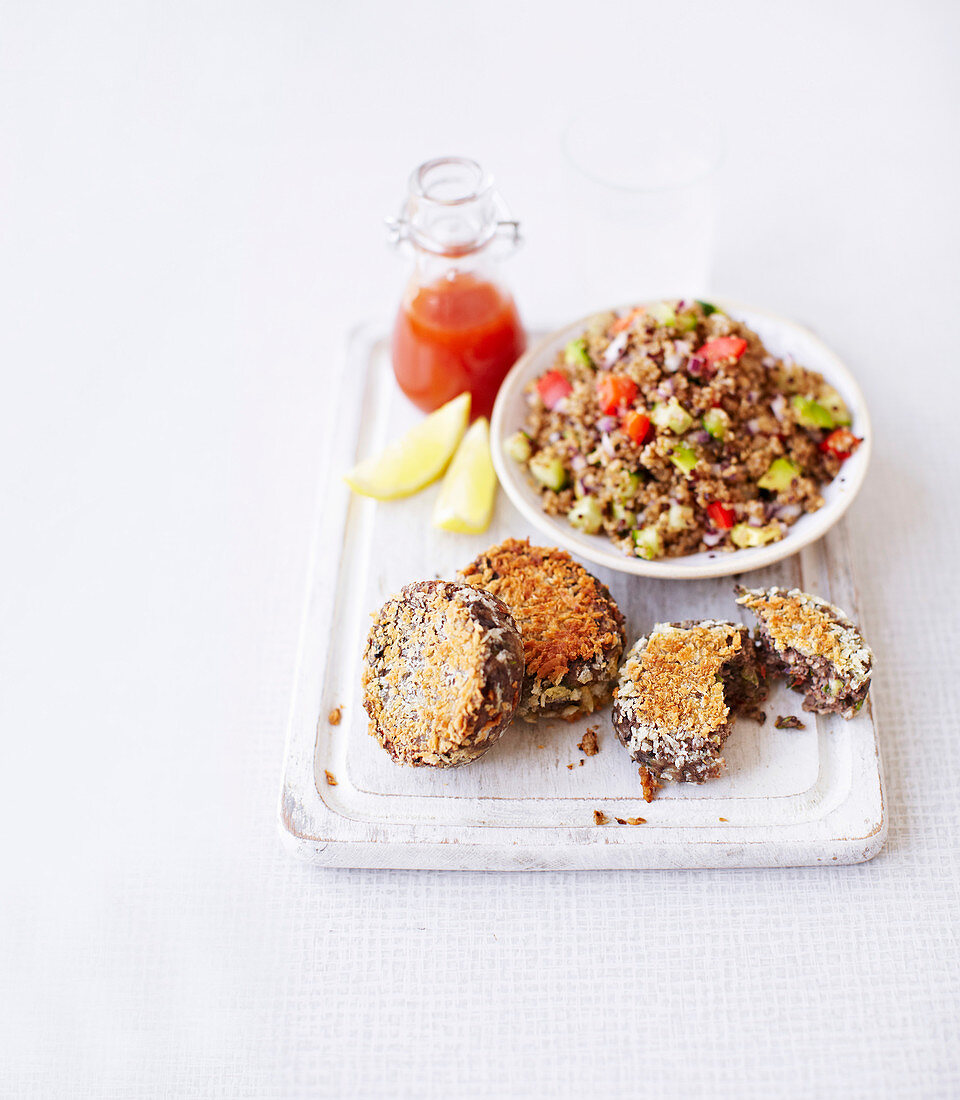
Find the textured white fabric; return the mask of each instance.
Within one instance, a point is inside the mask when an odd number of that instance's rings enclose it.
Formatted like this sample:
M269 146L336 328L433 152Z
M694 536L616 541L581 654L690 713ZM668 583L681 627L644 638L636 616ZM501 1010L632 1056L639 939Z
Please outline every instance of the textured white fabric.
M0 1096L49 1097L950 1097L960 1094L957 602L957 375L958 13L951 4L541 5L6 5L0 13L0 370L2 374L0 597L0 846ZM390 312L403 272L382 250L378 217L397 208L407 170L428 154L462 149L488 162L527 228L528 246L511 268L520 304L532 323L563 317L562 197L555 183L557 130L599 62L603 77L622 69L684 79L735 139L721 187L716 289L810 323L861 376L875 423L874 468L852 513L865 628L879 660L875 691L886 767L890 838L875 862L853 868L692 873L458 874L311 870L288 859L277 838L275 811L320 452L334 410L323 399L352 323ZM668 119L646 120L657 140L677 137Z

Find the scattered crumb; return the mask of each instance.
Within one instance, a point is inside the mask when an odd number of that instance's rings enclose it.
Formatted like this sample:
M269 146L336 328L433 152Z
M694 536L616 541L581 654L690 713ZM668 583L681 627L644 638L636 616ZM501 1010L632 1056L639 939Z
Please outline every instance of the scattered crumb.
M721 822L728 822L728 819L724 817L720 817L717 819Z
M537 749L541 749L545 748L545 745L543 744L537 744Z
M616 818L617 823L623 825L639 825L647 823L646 819L639 817L633 817L625 819Z
M607 823L608 819L605 813L599 810L593 810L594 825L602 825Z
M790 729L801 730L805 729L805 725L797 716L779 716L775 721L775 728L780 729Z
M574 766L574 764L573 763L569 763L567 766L568 771L569 770L572 770Z
M340 724L342 716L342 707L338 706L329 712L328 719L328 723L333 726L336 726Z
M582 766L584 765L584 761L585 760L581 759L579 761L579 766L583 767Z
M597 736L597 727L592 727L587 729L578 747L587 757L591 757L597 754L599 751Z
M338 782L334 775L328 770L325 770L325 774L327 785L334 786L338 785Z
M753 715L754 718L760 726L764 725L767 717L766 712L757 709Z
M657 781L649 770L642 765L639 770L644 801L650 804L655 796L657 791L662 785Z

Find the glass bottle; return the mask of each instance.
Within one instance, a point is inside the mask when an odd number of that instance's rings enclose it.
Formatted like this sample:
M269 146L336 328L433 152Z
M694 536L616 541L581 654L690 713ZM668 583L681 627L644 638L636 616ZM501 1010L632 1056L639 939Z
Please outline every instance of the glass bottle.
M526 340L513 299L498 278L498 264L519 244L519 225L508 217L490 178L474 160L449 156L424 163L411 175L407 200L398 219L387 219L394 244L408 243L415 257L415 268L402 299L393 332L392 357L394 372L402 391L419 407L429 412L468 389L472 394L471 417L490 416L496 394L507 372L525 348Z

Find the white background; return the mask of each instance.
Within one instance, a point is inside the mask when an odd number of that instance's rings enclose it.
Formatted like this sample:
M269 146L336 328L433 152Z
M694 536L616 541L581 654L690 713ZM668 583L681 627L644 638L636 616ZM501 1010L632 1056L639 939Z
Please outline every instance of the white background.
M960 16L945 3L265 3L0 4L0 830L0 1095L35 1097L957 1096L960 1092L957 602L957 482ZM279 847L275 814L320 450L332 415L324 390L355 322L392 313L404 268L385 248L380 217L397 209L409 170L426 156L462 151L489 165L526 230L527 246L510 267L519 305L532 325L565 319L561 226L575 216L556 185L559 127L583 96L635 77L682 89L725 127L732 150L720 179L714 289L811 324L857 371L874 415L874 467L852 515L866 629L879 658L875 693L888 777L890 841L876 861L856 868L698 873L462 874L320 871L295 864ZM631 140L678 137L670 118L640 119Z

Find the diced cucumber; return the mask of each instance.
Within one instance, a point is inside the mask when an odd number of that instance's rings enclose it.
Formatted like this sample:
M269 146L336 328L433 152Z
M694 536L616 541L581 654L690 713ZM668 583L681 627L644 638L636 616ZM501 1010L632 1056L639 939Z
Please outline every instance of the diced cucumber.
M749 548L762 546L779 540L782 536L781 528L774 522L764 527L753 527L745 523L739 523L731 529L730 534L731 541L739 548Z
M530 439L526 432L519 430L508 437L505 445L505 451L509 457L518 462L527 462L530 458L532 451Z
M704 316L709 316L717 311L717 307L707 302L700 300L695 300L695 303L700 306Z
M625 503L633 500L641 485L641 476L637 471L621 470L618 474L613 489L615 499Z
M692 507L678 504L672 504L669 509L667 519L667 525L670 530L675 531L679 531L687 528L693 525L694 521L694 511Z
M600 530L603 520L603 512L595 496L583 496L567 514L568 520L572 526L588 534L593 534Z
M529 468L534 477L544 486L554 491L560 491L567 483L567 472L559 458L555 456L550 456L541 452L533 456L529 462Z
M834 418L827 408L810 398L797 394L791 398L791 403L794 409L799 423L804 427L830 429L835 426Z
M565 362L572 366L579 365L587 367L592 367L592 362L586 349L586 344L583 338L572 341L566 345L564 354Z
M729 415L721 408L710 408L703 418L703 426L710 436L716 439L721 440L725 438L729 431L731 423Z
M655 320L658 325L667 326L676 324L677 316L674 307L667 302L658 302L651 305L648 309L648 315Z
M636 513L630 509L626 508L624 504L614 501L611 506L611 515L613 520L618 523L622 523L632 527L636 521Z
M633 539L637 556L649 560L662 556L662 544L659 533L655 525L648 525L633 531Z
M683 434L693 425L693 418L679 403L676 397L671 397L668 402L655 404L650 414L651 419L658 428L669 430L678 435Z
M836 426L850 426L852 419L849 410L837 390L832 386L824 385L818 397L819 402L831 415Z
M800 476L801 471L794 463L783 457L774 460L766 472L757 482L759 488L775 492L780 492L789 488L794 479Z
M694 330L698 323L699 319L696 313L692 310L685 310L677 315L676 328L682 332L688 332Z
M679 443L673 447L670 458L674 465L685 475L689 475L696 465L698 460L696 452L686 444Z

